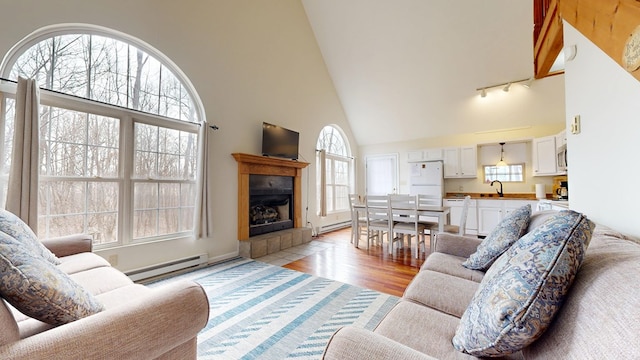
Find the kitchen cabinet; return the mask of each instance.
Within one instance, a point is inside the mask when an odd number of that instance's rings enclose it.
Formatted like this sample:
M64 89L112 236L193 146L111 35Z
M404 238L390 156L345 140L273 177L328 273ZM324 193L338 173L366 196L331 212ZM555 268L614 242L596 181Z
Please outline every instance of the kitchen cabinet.
M465 234L476 235L478 232L477 209L477 201L473 199L470 199L465 229ZM447 206L451 208L450 215L450 224L459 226L463 209L463 199L443 199L443 206Z
M477 148L474 144L473 146L456 147L446 148L443 149L444 166L444 178L477 178Z
M433 148L431 149L425 149L419 150L409 151L407 157L409 162L415 162L432 161L443 160L443 148Z
M544 176L555 175L557 174L556 161L557 150L556 149L556 136L548 136L541 138L534 138L532 144L533 176Z
M538 203L536 200L506 200L502 199L482 200L483 199L477 201L478 233L477 234L487 236L499 223L499 222L511 212L519 208L528 204L531 205L532 211L536 210Z

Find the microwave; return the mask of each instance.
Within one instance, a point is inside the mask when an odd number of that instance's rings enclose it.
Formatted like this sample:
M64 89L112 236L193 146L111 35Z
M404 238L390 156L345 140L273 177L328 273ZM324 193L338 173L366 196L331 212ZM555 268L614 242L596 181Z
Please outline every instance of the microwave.
M564 145L558 146L556 160L557 158L557 171L559 172L566 171L567 169L567 148L565 143Z

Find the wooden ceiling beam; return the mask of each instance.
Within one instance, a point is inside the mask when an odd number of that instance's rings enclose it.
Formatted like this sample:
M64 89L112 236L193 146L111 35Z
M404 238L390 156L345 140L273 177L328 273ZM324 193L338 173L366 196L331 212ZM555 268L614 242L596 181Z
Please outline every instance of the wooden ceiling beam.
M549 6L544 17L544 21L536 40L534 48L534 75L537 80L550 75L550 69L563 48L563 26L562 19L558 10L558 0L552 0L549 4Z
M640 25L640 1L634 0L559 0L559 10L560 16L601 49L621 66L625 67L624 59L628 41L631 35ZM629 71L636 79L640 80L640 70L636 69ZM634 46L636 51L640 52L640 29L637 34L638 43Z

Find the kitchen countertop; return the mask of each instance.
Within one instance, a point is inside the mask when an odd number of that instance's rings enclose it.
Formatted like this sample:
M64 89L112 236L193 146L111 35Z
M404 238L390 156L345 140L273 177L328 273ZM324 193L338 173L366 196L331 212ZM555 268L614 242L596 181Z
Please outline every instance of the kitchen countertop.
M503 197L499 197L499 194L495 193L446 193L444 199L458 199L462 198L467 195L471 195L471 199L504 200L538 200L535 193L505 193ZM547 194L547 200L553 200L551 194Z

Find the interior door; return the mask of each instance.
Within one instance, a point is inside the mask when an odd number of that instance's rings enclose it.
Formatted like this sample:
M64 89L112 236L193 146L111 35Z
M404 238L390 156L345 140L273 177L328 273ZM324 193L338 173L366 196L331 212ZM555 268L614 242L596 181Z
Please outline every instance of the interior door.
M379 195L394 194L398 192L398 154L385 154L383 155L366 156L365 161L366 174L365 183L366 189L365 187L366 194L375 195Z

